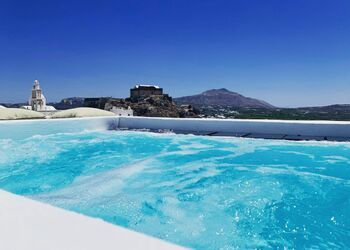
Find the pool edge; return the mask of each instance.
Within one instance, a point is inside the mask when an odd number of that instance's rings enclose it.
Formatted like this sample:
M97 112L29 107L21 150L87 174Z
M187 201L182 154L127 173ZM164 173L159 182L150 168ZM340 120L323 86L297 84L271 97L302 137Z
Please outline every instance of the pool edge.
M100 219L89 217L84 215L58 208L48 204L35 201L25 197L10 193L0 189L0 225L1 244L2 248L14 250L20 249L51 250L66 250L75 249L93 250L102 249L106 250L113 249L162 249L166 250L185 249L185 248L136 232L106 222Z

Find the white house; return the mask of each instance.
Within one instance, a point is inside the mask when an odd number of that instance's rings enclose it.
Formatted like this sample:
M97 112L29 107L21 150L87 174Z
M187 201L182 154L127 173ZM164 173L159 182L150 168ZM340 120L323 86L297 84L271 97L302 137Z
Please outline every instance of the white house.
M129 105L128 109L118 108L114 106L113 106L111 110L109 110L118 116L133 116L133 111L130 107Z

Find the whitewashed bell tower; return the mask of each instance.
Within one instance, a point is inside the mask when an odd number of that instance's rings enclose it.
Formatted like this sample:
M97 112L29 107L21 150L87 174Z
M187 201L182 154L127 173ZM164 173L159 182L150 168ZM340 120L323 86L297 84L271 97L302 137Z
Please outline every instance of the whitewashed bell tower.
M29 105L30 105L32 110L37 111L45 111L46 109L46 100L43 94L42 95L42 91L40 88L39 81L37 80L35 80L33 85L31 97L29 99Z

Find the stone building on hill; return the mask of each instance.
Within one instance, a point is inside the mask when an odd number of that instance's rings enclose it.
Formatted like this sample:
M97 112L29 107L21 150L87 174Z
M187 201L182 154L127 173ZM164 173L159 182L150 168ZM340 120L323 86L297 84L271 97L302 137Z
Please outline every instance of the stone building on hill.
M158 86L154 85L136 85L134 88L130 89L130 99L133 100L137 100L146 98L152 96L162 96L163 94L163 89Z
M105 109L105 106L107 102L112 98L108 97L97 97L95 98L84 98L83 105L85 107L90 107L94 108Z

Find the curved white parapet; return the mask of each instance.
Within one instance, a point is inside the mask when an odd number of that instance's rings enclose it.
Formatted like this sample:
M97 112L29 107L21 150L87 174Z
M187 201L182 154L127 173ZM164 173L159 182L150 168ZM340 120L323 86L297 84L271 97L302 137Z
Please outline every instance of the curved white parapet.
M267 120L253 120L231 119L195 119L189 118L185 119L181 118L162 118L140 117L121 117L119 123L119 128L142 129L166 129L177 130L200 131L230 132L235 133L270 134L310 136L331 137L350 137L350 122L328 121L301 121Z
M19 196L0 190L0 249L13 250L111 250L120 249L147 250L162 249L167 250L184 249L184 248L117 226L107 223L99 219L92 218L35 201Z

